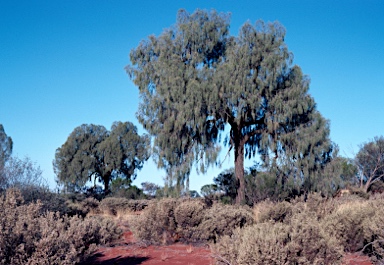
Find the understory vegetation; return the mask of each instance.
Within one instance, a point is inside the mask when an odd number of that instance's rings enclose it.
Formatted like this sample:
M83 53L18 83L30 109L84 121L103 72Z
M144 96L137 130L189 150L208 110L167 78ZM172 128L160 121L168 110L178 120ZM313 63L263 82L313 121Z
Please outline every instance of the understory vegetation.
M42 177L42 170L28 158L22 159L12 156L13 142L0 123L0 264L47 264L79 264L95 252L98 246L116 242L122 234L122 227L132 230L136 239L145 244L165 245L180 242L191 244L210 244L218 264L238 265L287 264L300 265L321 264L342 264L345 252L361 252L380 263L384 257L384 136L377 137L363 144L354 158L340 157L338 145L330 139L330 122L321 115L314 99L309 92L310 79L293 60L293 56L285 42L287 30L279 23L244 23L237 36L230 34L230 14L197 10L191 14L182 9L178 12L176 24L165 30L158 36L151 35L130 52L131 64L126 67L127 74L139 90L138 121L148 133L140 135L135 123L115 121L109 130L102 125L83 124L76 127L61 146L56 149L53 165L57 183L57 192L50 191ZM222 165L219 154L223 146L234 156L233 168L225 170L213 179L213 183L202 186L200 193L189 189L191 173L194 167L204 174L211 165ZM152 182L142 182L141 189L132 183L150 156L165 173L163 188ZM249 168L244 167L244 159L255 159L255 164Z
M54 264L67 265L71 265L76 264L84 260L92 254L97 249L97 245L110 243L120 237L121 232L116 225L114 221L107 218L103 218L99 216L83 217L79 215L75 215L61 214L59 211L55 212L45 210L44 204L39 200L37 202L25 203L20 191L16 189L8 189L4 195L0 196L0 233L0 264L10 264L17 265L21 264L38 265L50 265ZM83 205L88 204L86 200Z
M381 206L384 202L384 197L380 195L373 195L369 199L350 194L337 198L325 198L316 192L306 197L302 196L290 201L276 202L266 200L255 205L251 208L246 206L225 205L219 202L208 202L203 199L163 199L154 201L139 215L132 215L129 220L130 226L136 238L148 244L170 244L178 241L186 243L209 243L215 254L217 264L327 264L342 264L344 253L349 252L361 252L371 257L374 262L384 259L384 210Z

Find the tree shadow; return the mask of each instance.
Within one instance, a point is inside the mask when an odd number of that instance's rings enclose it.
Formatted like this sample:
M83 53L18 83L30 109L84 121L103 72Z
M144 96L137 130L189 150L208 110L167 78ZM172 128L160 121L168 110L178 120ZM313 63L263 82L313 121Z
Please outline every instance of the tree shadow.
M116 257L106 260L102 261L98 261L98 258L105 256L101 253L97 253L89 258L85 261L81 263L77 264L80 265L128 265L138 265L149 259L149 257L124 257L120 256Z

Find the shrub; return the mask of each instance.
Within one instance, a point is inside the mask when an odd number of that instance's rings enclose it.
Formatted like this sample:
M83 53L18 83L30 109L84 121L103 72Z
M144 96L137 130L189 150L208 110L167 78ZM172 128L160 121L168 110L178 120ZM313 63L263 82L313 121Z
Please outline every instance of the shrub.
M278 222L268 222L260 223L241 229L236 229L232 236L224 235L214 247L214 250L218 253L217 260L219 264L253 264L257 265L268 264L295 264L299 265L320 264L340 264L342 256L342 251L335 240L326 234L314 217L304 213L292 215L292 217L289 224Z
M374 212L373 216L368 216L364 219L362 224L364 233L364 242L365 246L362 248L363 252L370 255L375 261L384 259L384 210L382 206L383 204L383 200L375 200L369 202L369 206Z
M253 218L251 209L246 207L242 207L231 205L224 205L220 203L216 203L210 208L204 211L203 219L197 228L194 240L205 241L211 241L215 242L219 236L228 235L232 235L232 233L235 228L241 228L254 223L254 218Z
M292 206L290 203L283 201L285 202L280 202L272 204L265 203L261 204L264 206L268 206L263 209L260 208L262 207L256 207L259 209L258 216L258 222L272 221L275 222L283 222L287 219L289 219L292 214Z
M251 209L236 206L224 205L220 203L214 204L210 209L203 199L163 199L154 202L139 216L133 217L130 222L131 229L137 238L144 241L155 244L164 244L173 242L178 240L188 242L215 241L217 237L225 234L231 235L233 230L237 227L243 227L254 222Z
M61 216L59 212L55 213L51 212L44 212L40 202L37 203L23 204L23 199L19 191L15 190L8 190L5 196L0 196L0 264L34 264L74 264L81 261L91 254L96 248L96 244L104 244L118 238L121 232L117 228L115 224L107 220L101 220L94 218L82 218L78 216L68 217L67 215Z
M128 212L133 212L140 211L144 209L149 205L150 201L148 200L131 200L121 197L107 197L100 202L99 207L100 211L103 213L116 216L117 215L122 215Z
M176 232L178 237L182 240L188 241L192 241L198 237L196 235L199 224L203 221L204 211L208 206L201 200L191 199L189 200L185 200L180 203L175 209L175 219L177 226Z
M180 201L173 199L169 198L154 201L146 208L140 216L133 217L130 222L131 229L137 239L141 240L145 242L156 244L165 244L171 242L176 233L176 222L174 214L175 209Z
M371 219L375 214L375 209L372 208L367 201L356 201L339 205L337 209L332 213L324 218L323 223L325 228L329 231L330 235L336 238L340 243L343 247L345 251L354 252L363 248L364 244L364 236L363 223L366 218Z

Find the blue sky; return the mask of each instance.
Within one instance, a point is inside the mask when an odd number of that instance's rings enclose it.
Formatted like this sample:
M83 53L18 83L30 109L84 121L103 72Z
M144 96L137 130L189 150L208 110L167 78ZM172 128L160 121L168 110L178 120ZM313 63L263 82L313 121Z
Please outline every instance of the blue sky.
M129 52L150 34L159 35L163 30L175 23L177 12L181 7L192 13L196 8L232 12L230 33L236 36L241 25L247 21L254 22L258 20L282 22L287 31L286 42L294 57L294 61L311 79L310 93L314 98L322 115L331 121L331 139L340 146L341 155L352 157L360 144L384 133L384 1L379 0L341 1L326 0L322 1L308 0L225 1L221 0L199 1L106 1L10 1L0 0L0 122L14 142L13 154L21 157L28 156L40 166L51 186L54 187L54 175L52 166L55 150L63 144L74 128L84 123L95 123L109 128L114 121L133 121L138 127L141 134L145 132L134 117L138 106L138 90L129 79L123 68L129 63ZM224 162L222 169L212 168L204 175L191 174L191 188L199 191L201 186L212 182L212 178L225 169L233 166L233 155ZM145 180L162 184L163 170L157 170L152 161L148 161L134 183L138 185Z

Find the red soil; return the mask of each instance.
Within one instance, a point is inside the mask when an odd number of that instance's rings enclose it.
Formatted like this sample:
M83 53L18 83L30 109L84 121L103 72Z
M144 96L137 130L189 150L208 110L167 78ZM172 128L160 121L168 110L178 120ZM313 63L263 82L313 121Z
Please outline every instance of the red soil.
M180 243L164 246L147 246L140 244L135 241L131 232L126 232L123 236L123 241L113 247L101 247L94 256L81 265L124 265L137 265L135 264L152 265L164 264L171 265L209 265L214 264L214 260L208 246L199 246L185 245Z
M113 247L100 247L96 254L80 265L140 265L160 265L158 264L166 265L209 265L214 264L214 259L208 246L199 246L185 245L180 243L164 246L146 246L135 241L132 232L124 232L122 241ZM371 265L373 264L367 256L363 256L356 253L346 253L343 264L348 265Z
M355 253L347 253L344 258L345 265L373 265L373 264L369 258L370 257L359 255L361 254Z

